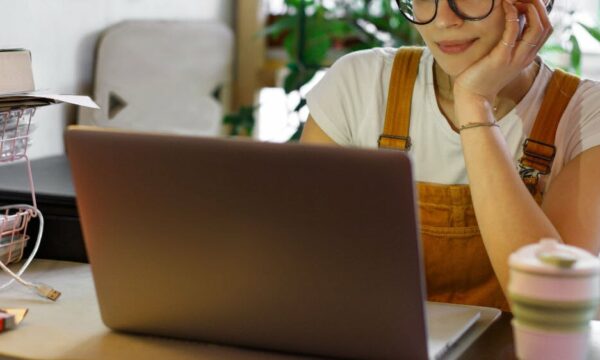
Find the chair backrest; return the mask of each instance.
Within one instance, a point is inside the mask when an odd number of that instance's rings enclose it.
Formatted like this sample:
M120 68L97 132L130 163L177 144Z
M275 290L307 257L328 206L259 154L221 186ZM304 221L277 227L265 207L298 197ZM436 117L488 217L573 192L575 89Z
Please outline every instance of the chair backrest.
M201 135L218 135L221 128L222 106L214 94L229 82L234 41L232 32L225 24L215 21L128 21L109 28L103 35L98 45L94 91L94 97L102 110L79 112L79 123L107 127Z

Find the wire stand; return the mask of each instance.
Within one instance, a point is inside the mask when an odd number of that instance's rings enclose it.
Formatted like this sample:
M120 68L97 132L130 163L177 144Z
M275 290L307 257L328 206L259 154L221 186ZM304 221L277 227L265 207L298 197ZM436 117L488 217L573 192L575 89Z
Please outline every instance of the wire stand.
M0 206L0 268L13 278L0 286L0 290L5 289L16 281L21 284L32 289L42 296L55 300L60 296L59 292L44 284L32 283L22 279L22 275L30 264L38 251L43 233L44 219L42 214L37 207L32 173L30 161L27 155L27 149L30 143L30 134L33 129L31 121L35 113L35 108L0 110L0 163L6 163L15 162L23 159L26 165L30 190L32 198L32 205L22 204ZM30 221L34 218L38 219L38 228L37 237L32 251L17 272L13 272L7 265L19 262L23 259L25 248L30 238L27 232Z

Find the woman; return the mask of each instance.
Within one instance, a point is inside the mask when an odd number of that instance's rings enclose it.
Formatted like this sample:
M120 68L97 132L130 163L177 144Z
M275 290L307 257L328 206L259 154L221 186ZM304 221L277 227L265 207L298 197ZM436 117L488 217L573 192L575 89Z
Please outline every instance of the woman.
M531 136L540 108L547 114L556 113L552 99L542 106L553 72L536 55L553 30L543 0L492 0L487 1L451 0L427 1L398 0L402 13L414 23L427 46L414 68L416 78L413 89L397 85L398 78L392 75L396 49L374 49L350 54L337 61L324 78L307 96L310 114L301 139L303 143L335 143L348 146L377 147L385 139L384 120L393 107L404 99L409 99L410 136L401 139L413 161L418 188L429 300L492 306L509 309L506 299L509 255L522 246L550 237L598 254L600 246L600 170L600 84L592 81L574 82L572 98L565 100L566 108L558 110L557 123L537 126L542 132L556 126L548 145L531 139L528 143L552 152L546 156L533 156L548 165L545 171L524 161L520 170L518 165L525 139ZM553 86L559 95L564 95L564 85ZM397 66L394 74L408 77ZM489 12L476 7L487 4ZM538 192L537 202L529 191Z

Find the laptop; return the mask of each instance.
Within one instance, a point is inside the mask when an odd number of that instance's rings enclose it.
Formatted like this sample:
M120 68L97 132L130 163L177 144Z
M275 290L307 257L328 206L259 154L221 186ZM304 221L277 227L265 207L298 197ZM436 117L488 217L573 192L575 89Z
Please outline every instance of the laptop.
M262 143L253 141L152 134L70 126L66 136L67 151L71 166L82 228L103 322L114 330L293 353L338 358L422 359L439 357L480 317L480 308L426 303L410 159L400 152L291 144Z

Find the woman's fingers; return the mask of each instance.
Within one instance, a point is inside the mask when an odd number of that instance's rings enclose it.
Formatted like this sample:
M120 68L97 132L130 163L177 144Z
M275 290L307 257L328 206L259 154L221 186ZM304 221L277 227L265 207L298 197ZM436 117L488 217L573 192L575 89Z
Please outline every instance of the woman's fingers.
M536 6L532 3L520 2L516 2L515 6L525 17L525 27L522 35L522 39L537 43L545 36L544 31L544 26L541 19Z
M545 33L549 35L552 31L552 27L546 7L544 0L524 0L524 2L530 1L536 8Z
M542 46L552 34L553 30L552 24L551 24L548 12L547 11L546 4L544 0L530 0L535 6L537 8L540 19L544 28L544 36L541 42Z
M515 6L518 11L524 14L526 20L526 25L515 52L515 58L516 62L526 65L535 59L537 53L541 48L546 38L547 34L548 28L544 26L542 17L546 16L545 9L541 9L533 3L534 2L539 2L539 0L532 0L532 2L519 2L515 3ZM543 10L543 15L538 14L540 10Z
M503 6L505 13L505 29L501 39L500 44L496 48L500 52L506 57L512 58L512 54L514 49L517 45L517 40L519 35L520 29L519 15L518 10L513 4L510 0L503 0Z

